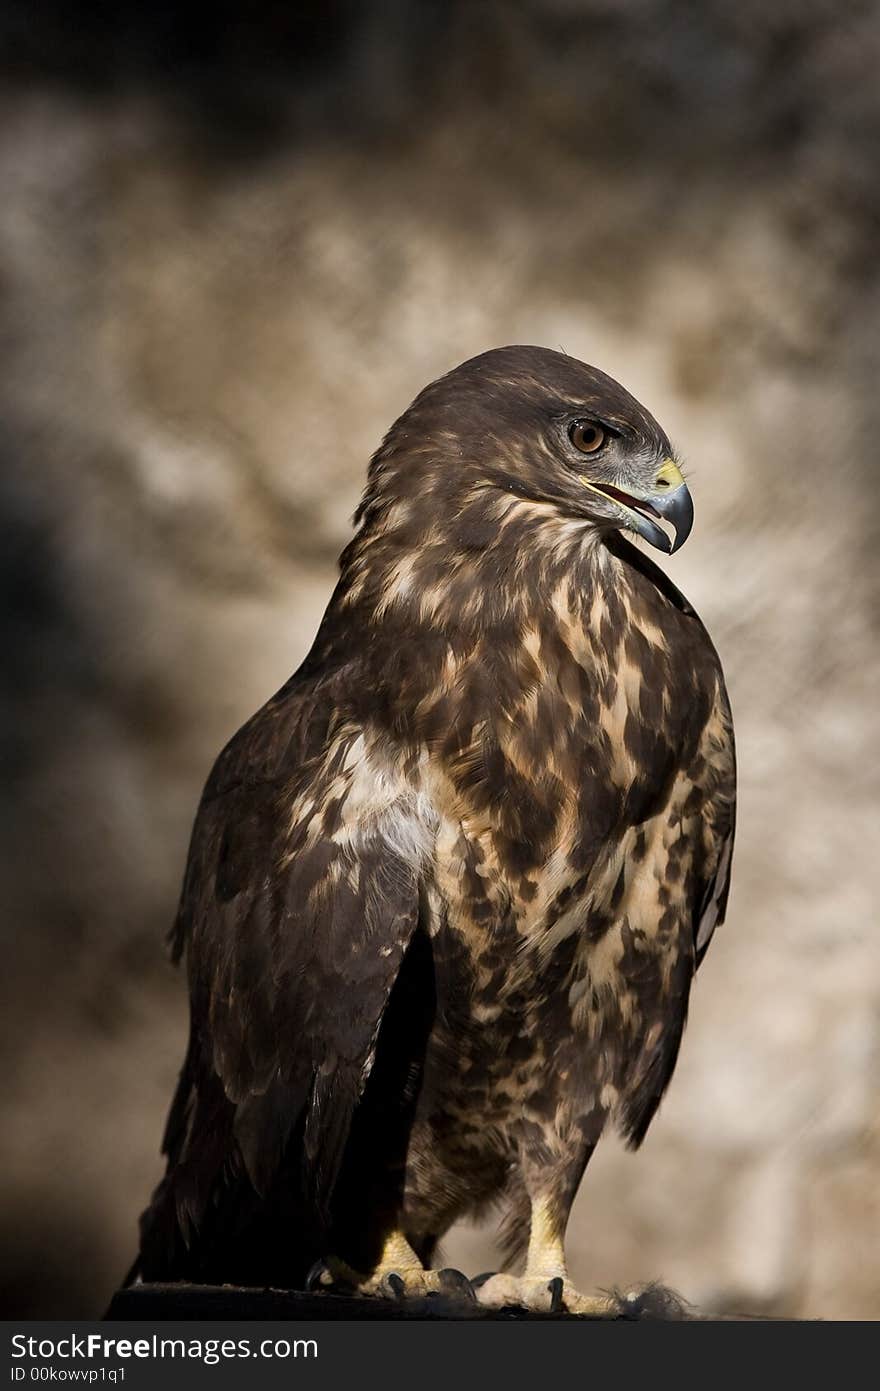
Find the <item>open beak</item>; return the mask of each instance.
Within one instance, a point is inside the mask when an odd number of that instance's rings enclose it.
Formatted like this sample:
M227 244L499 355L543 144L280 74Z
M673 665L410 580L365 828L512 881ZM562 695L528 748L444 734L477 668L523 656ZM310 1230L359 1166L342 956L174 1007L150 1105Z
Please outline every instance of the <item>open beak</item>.
M606 484L587 483L589 487L615 503L626 516L626 527L635 531L653 546L669 554L675 553L686 541L692 528L694 515L692 498L678 466L670 459L665 459L657 474L654 487L647 494L626 492ZM660 520L666 523L674 530L674 540L659 524Z

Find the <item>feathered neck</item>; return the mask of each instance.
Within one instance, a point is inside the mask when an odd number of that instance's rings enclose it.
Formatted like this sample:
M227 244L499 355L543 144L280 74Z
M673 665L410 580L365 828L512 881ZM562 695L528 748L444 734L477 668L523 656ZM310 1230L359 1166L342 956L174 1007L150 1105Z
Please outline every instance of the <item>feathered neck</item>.
M339 614L372 626L388 627L413 637L426 629L460 639L506 628L512 634L533 616L546 612L550 594L565 583L589 605L598 584L606 588L620 564L603 543L601 531L587 520L566 517L554 504L484 487L448 515L421 518L419 510L401 503L367 515L363 526L341 557L341 575L333 606Z

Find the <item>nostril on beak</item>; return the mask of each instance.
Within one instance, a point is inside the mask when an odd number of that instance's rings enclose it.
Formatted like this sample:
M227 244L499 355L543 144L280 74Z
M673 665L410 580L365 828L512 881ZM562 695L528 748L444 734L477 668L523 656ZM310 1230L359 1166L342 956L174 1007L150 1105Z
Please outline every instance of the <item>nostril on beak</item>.
M672 495L684 482L680 469L672 458L664 458L661 463L655 476L655 488L658 493L668 492Z

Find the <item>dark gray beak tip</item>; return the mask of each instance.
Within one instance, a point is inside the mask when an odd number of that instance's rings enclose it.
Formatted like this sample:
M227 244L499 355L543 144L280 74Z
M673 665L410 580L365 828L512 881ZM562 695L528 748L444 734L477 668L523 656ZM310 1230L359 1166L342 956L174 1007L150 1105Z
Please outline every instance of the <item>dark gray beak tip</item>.
M668 522L673 526L675 533L674 541L670 542L667 536L668 553L673 554L678 551L688 538L692 529L694 517L693 502L689 490L685 484L681 484L677 489L661 498L652 497L652 505L664 521Z

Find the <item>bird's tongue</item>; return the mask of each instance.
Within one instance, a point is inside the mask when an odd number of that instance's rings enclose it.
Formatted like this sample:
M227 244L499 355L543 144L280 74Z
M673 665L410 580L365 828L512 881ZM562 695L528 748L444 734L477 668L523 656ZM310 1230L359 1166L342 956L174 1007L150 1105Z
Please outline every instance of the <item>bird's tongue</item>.
M665 537L667 551L671 553L674 548L675 538L675 527L648 500L635 497L610 485L602 484L600 491L610 498L624 505L631 511L646 518L655 531ZM652 544L658 544L656 539L648 537Z
M604 483L600 489L613 499L618 501L631 509L661 520L661 514L646 500L636 498L619 489Z

